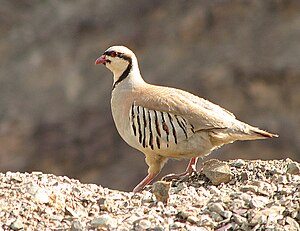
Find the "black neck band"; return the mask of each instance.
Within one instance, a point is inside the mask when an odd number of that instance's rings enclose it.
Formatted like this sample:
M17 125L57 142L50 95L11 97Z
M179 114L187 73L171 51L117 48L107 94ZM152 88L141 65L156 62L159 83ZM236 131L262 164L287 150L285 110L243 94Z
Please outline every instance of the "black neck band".
M131 59L127 67L120 77L118 79L113 85L112 89L113 91L116 86L118 84L128 76L132 68L132 62Z

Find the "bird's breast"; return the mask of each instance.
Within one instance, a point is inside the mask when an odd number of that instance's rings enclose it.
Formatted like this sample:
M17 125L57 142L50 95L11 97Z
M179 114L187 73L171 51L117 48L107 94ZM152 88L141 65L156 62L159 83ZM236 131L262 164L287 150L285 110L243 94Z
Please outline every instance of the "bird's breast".
M124 141L128 143L129 145L134 147L137 148L137 142L133 138L131 134L130 125L130 121L129 114L132 103L134 99L133 98L132 94L129 92L120 90L116 88L112 93L111 104L111 108L113 119L115 123L116 128L118 132Z

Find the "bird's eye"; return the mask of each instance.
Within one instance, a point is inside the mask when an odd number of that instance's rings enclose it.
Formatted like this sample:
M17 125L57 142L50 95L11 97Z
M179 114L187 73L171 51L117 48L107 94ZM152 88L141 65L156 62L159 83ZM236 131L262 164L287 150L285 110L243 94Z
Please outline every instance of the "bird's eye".
M117 52L113 51L111 51L110 56L112 57L116 57L117 56Z

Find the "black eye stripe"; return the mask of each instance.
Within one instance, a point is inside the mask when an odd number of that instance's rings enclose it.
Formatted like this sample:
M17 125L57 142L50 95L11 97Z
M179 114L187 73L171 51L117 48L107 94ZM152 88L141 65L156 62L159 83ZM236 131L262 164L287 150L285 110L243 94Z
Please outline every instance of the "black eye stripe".
M114 57L118 56L116 57L121 57L122 55L122 53L113 51L106 51L104 54L108 56Z
M107 51L103 53L105 54L103 55L106 55L112 57L118 57L128 61L131 62L132 59L130 59L132 58L123 53L114 51Z
M105 55L113 57L114 57L118 54L114 51L107 51L103 54Z

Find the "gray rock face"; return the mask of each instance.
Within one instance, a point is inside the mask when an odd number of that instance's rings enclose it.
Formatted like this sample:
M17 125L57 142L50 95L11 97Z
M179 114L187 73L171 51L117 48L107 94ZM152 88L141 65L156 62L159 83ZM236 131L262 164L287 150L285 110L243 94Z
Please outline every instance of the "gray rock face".
M124 44L133 49L139 58L141 70L146 81L157 84L171 86L187 90L210 100L235 113L238 118L249 123L280 134L280 138L267 141L237 142L226 149L219 149L213 154L223 159L277 159L289 157L300 161L300 116L300 80L299 76L300 44L299 18L300 0L264 1L180 1L175 3L171 0L165 1L134 0L126 1L44 1L30 0L28 1L1 1L0 18L0 64L0 140L1 152L0 171L29 171L36 170L78 178L83 182L96 183L123 190L131 190L146 170L142 155L125 144L116 132L111 116L110 107L111 73L103 67L94 66L94 61L106 48L114 44ZM185 169L184 162L172 162L167 164L165 174ZM127 163L134 163L133 167Z

